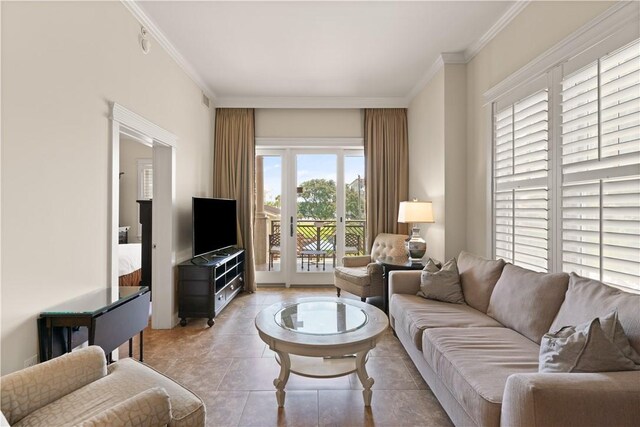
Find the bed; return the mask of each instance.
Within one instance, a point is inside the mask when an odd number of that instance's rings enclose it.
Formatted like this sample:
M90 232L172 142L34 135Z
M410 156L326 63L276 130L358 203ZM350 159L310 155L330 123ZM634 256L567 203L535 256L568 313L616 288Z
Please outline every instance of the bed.
M141 279L141 243L131 243L129 244L119 244L118 252L119 254L119 286L139 286Z

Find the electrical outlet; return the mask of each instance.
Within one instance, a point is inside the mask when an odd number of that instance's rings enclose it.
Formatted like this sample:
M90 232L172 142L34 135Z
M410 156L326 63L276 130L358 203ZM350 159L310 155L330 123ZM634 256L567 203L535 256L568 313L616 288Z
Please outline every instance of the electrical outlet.
M37 355L33 355L33 356L29 358L24 361L24 368L27 368L36 365L38 362L38 357Z

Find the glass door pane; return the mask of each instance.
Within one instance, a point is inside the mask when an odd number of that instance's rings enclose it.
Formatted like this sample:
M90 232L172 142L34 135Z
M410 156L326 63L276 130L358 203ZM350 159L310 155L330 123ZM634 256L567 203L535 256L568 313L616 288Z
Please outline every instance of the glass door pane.
M335 265L336 245L336 228L337 208L336 204L337 176L337 154L296 154L296 226L295 235L296 271L305 273L332 272Z
M361 152L357 154L345 154L344 162L345 204L345 220L344 253L345 256L365 255L366 200L365 177L365 165L364 156Z
M254 222L254 240L256 271L264 271L281 272L281 257L283 252L281 219L282 199L282 155L256 155L256 212Z

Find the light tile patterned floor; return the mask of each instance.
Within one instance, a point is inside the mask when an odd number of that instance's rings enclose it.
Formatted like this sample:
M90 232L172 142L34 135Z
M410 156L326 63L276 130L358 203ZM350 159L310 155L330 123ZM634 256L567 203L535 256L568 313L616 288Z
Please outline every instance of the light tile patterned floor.
M332 379L311 379L292 374L286 387L287 394L285 408L277 408L273 380L280 371L273 354L259 338L253 322L256 314L270 304L299 297L318 296L334 296L336 291L332 288L260 288L254 294L244 293L235 298L216 320L212 328L207 327L205 319L191 319L186 327L178 326L171 330L145 330L145 362L191 389L205 401L207 412L207 425L212 427L241 426L451 426L451 422L398 341L389 330L371 354L366 368L375 381L371 408L364 408L360 383L355 375ZM126 356L125 345L121 349L121 357Z

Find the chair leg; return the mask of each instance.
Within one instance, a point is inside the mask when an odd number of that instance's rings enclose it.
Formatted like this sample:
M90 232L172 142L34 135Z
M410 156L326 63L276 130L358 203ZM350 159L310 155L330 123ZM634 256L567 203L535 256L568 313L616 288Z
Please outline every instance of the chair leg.
M341 289L340 288L336 288L337 292L337 297L340 297L341 293Z

